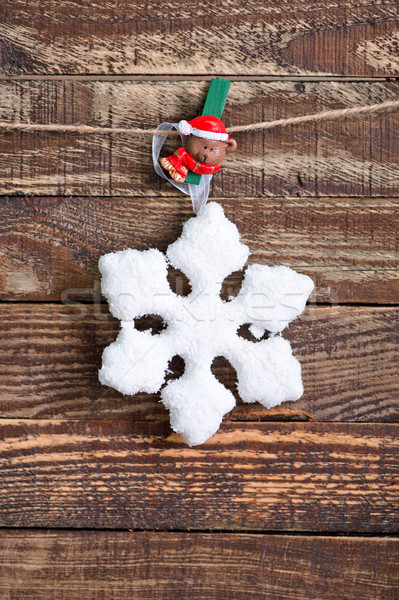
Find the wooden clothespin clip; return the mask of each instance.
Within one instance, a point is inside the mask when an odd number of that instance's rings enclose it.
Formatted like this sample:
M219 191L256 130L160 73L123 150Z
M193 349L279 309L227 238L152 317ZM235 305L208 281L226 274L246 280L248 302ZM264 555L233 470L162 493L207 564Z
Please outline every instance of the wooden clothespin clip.
M210 115L221 119L231 84L231 82L225 79L219 78L214 78L211 82L203 109L202 115ZM186 178L186 182L196 184L198 185L201 179L201 175L189 171L189 172Z
M205 174L212 175L220 170L225 154L236 150L237 146L236 141L230 138L221 119L231 84L228 80L220 78L212 79L201 116L195 118L190 121L179 121L178 130L184 135L188 136L185 148L180 148L172 155L159 161L162 167L169 172L171 177L178 183L186 182L197 185L201 182L201 175Z

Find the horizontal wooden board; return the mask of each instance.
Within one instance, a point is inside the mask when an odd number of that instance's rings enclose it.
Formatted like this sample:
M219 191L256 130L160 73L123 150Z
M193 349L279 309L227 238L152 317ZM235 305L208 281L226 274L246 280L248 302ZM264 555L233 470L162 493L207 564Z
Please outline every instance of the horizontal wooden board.
M95 306L83 305L68 306L41 304L2 304L0 308L0 362L3 366L0 381L0 415L4 417L69 418L117 418L168 422L168 414L159 401L159 394L140 394L134 397L124 396L108 387L100 385L97 379L103 348L116 339L119 323L110 317L106 305ZM301 361L305 393L299 401L286 403L269 411L259 405L242 404L237 397L238 405L228 418L239 420L264 419L305 419L327 421L399 421L398 389L399 383L398 370L399 366L397 337L399 308L339 307L307 307L303 314L284 331L284 336L291 341L295 355ZM214 363L214 373L235 394L236 373L225 359L217 358ZM174 359L173 364L176 377L182 373L185 366Z
M181 233L182 223L193 215L190 201L185 196L162 199L147 198L17 197L0 198L0 296L2 300L92 301L100 298L100 279L97 263L101 255L129 247L144 250L154 247L164 251ZM241 199L221 201L227 217L237 225L243 241L252 250L249 262L273 265L284 264L312 277L315 282L315 289L311 297L311 302L395 304L399 303L398 229L396 223L399 206L399 199L324 199L321 203L311 199ZM225 294L237 292L242 280L242 274L236 273L225 281ZM171 283L187 291L188 285L179 274L171 274Z
M103 254L131 247L141 250L157 248L163 251L180 235L183 222L193 215L190 201L183 196L168 199L138 198L36 198L11 196L0 199L0 296L1 300L99 301L100 277L97 264ZM318 201L306 199L264 199L226 200L220 201L227 216L237 225L243 241L252 250L249 262L273 265L284 264L310 276L316 284L310 301L331 303L354 302L381 304L399 303L398 229L396 225L396 216L399 210L399 199L360 200L350 199L325 199ZM234 294L241 284L243 274L235 273L225 281L225 292ZM180 274L171 274L171 283L187 291L188 285Z
M303 196L324 197L369 196L367 197L399 196L399 111L342 121L306 124L271 130L237 134L238 150L226 159L222 171L214 177L211 195L215 197ZM9 131L0 131L0 193L22 194L155 197L176 195L176 189L154 173L151 151L151 137L120 134L92 135L58 133ZM36 81L0 80L0 120L15 122L82 124L116 127L153 127L164 121L176 122L184 118L189 119L201 112L210 81L115 82L105 81ZM335 109L377 103L398 98L399 82L326 82L277 81L273 82L233 82L223 117L227 125L239 125L312 113L326 109ZM164 155L176 148L178 143L176 138L165 146Z
M171 434L168 425L117 421L89 421L1 420L0 425L0 463L2 475L2 493L0 501L0 525L7 527L175 529L249 530L351 532L399 532L399 492L398 469L399 451L398 424L272 423L225 423L217 434L202 446L190 448L175 434Z
M23 598L27 600L80 600L87 597L93 600L110 599L117 592L117 600L175 600L278 600L343 600L371 599L376 600L396 600L399 594L398 562L399 556L399 538L343 537L236 534L177 533L90 531L73 532L65 531L5 530L0 537L0 589L6 598Z
M315 3L310 0L287 2L278 0L270 4L251 1L237 3L230 0L216 3L210 0L201 3L201 11L196 2L176 0L165 3L147 3L142 0L110 0L104 5L90 2L76 3L64 0L49 4L34 0L28 3L12 0L3 0L0 27L0 69L5 74L43 73L168 74L229 73L244 74L325 74L394 76L399 73L397 46L399 23L397 4L392 0L376 3L360 0L350 5L344 0Z

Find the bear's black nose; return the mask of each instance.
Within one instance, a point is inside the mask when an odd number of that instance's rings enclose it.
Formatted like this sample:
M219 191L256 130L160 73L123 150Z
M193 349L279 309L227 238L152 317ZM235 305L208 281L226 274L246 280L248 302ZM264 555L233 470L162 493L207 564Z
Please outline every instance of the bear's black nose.
M205 163L208 157L207 153L206 155L205 153L204 156L203 162Z

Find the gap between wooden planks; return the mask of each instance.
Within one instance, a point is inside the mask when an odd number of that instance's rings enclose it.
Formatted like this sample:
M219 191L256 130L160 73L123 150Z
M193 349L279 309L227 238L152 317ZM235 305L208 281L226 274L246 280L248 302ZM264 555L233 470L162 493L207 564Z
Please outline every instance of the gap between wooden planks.
M0 538L0 591L25 600L81 600L85 598L112 598L116 592L118 600L154 600L228 599L233 600L274 600L283 598L321 600L352 600L370 598L377 600L396 600L399 594L399 580L397 566L399 555L399 538L384 539L350 536L338 538L322 536L266 535L208 533L73 531L2 530Z
M84 81L113 82L136 81L144 82L181 81L210 81L216 77L220 77L228 79L234 82L268 82L281 81L288 82L292 81L297 82L347 82L351 83L356 82L367 82L372 83L385 82L393 82L398 79L393 76L377 76L373 77L363 76L315 75L269 75L265 74L253 75L238 75L227 73L209 74L205 73L193 75L161 75L156 73L143 75L125 74L126 75L114 74L105 75L88 73L84 75L61 74L57 75L41 75L37 74L33 75L12 75L0 74L0 81L31 81L68 81L79 82Z
M202 446L190 448L164 424L121 421L11 420L1 419L0 424L0 461L4 499L0 513L0 525L4 527L24 527L134 529L305 531L383 533L397 533L399 524L398 437L399 424L309 423L224 423L219 431Z

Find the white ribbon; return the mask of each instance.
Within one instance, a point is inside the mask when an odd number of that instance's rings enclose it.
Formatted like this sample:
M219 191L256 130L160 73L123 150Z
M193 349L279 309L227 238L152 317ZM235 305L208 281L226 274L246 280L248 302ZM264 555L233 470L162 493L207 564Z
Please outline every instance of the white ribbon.
M163 145L166 139L167 135L163 136L163 135L154 134L152 145L152 155L155 172L184 193L191 196L194 213L198 215L201 209L206 203L208 199L210 184L213 175L202 175L200 183L197 185L189 183L179 183L167 176L159 163L159 156ZM184 147L188 136L183 135L178 128L178 123L162 122L157 128L157 130L171 131L173 128L178 130Z

